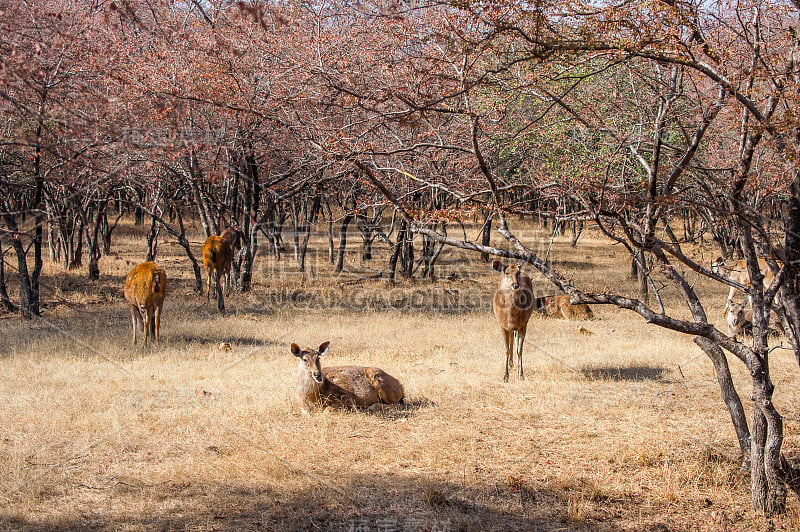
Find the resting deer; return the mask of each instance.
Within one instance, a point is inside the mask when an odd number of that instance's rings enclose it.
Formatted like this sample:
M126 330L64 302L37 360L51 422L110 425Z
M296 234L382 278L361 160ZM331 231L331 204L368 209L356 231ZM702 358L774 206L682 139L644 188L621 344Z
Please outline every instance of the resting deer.
M219 287L221 297L221 288L220 283L224 278L226 292L229 288L230 282L230 270L233 259L234 251L240 249L240 243L241 233L237 228L229 227L222 232L220 236L212 236L208 237L202 248L203 263L207 273L207 300L210 300L210 292L213 272L216 276L216 281ZM223 310L224 304L221 299L217 302L221 310Z
M729 279L750 288L750 280L746 260L742 259L734 263L728 264L720 257L712 262L711 269L713 273ZM769 286L774 280L774 274L763 258L758 258L758 266L763 275L763 283L765 288ZM727 300L730 304L733 300L739 290L731 285ZM726 313L729 307L726 304Z
M160 318L166 291L166 274L164 270L152 262L145 262L132 269L126 277L124 285L124 296L129 305L132 319L133 333L133 342L135 346L137 339L137 331L144 331L144 341L143 345L147 345L148 337L152 337L158 345L159 341Z
M299 359L298 374L298 394L304 414L316 408L337 408L374 407L381 404L398 404L403 402L404 392L402 384L395 378L378 368L373 367L351 366L329 367L322 370L320 358L329 351L330 342L326 341L315 350L311 349L302 350L297 344L291 344L291 353Z
M509 368L514 368L514 355L516 355L518 368L518 376L520 380L524 380L522 358L523 346L528 322L533 310L533 295L531 281L529 277L522 273L518 265L505 265L496 259L493 263L493 268L502 273L498 286L493 298L493 308L503 334L506 350L506 357L503 381L507 383L509 376Z
M570 297L566 295L559 296L547 296L534 298L533 306L535 310L540 312L549 317L562 317L566 319L577 319L582 320L593 319L593 313L590 307L586 304L581 303L575 304L570 303Z
M753 322L753 314L752 309L746 309L747 301L740 303L736 303L732 300L728 300L726 307L726 319L728 326L728 332L731 337L736 338L741 333L752 334ZM783 327L778 315L771 311L768 326L768 333L779 333L783 332Z

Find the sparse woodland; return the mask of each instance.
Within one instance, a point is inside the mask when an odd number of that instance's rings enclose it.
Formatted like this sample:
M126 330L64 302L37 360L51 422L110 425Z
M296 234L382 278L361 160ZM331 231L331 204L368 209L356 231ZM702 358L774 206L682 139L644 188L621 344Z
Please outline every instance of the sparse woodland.
M702 354L715 377L714 393L691 391L682 407L725 412L738 467L747 479L734 485L755 519L783 519L798 507L800 470L792 455L800 431L783 426L795 407L785 401L800 360L800 2L603 1L317 2L106 0L80 1L1 2L0 8L0 327L15 334L44 320L60 325L51 335L77 335L57 303L72 298L66 278L85 281L80 290L104 294L114 281L119 289L102 304L123 306L121 281L132 263L166 260L167 288L163 335L169 345L171 293L188 309L205 302L202 242L232 225L241 231L226 292L233 309L280 308L281 300L306 301L316 321L366 285L362 309L395 293L448 294L496 257L525 264L541 294L566 294L600 314L578 345L590 346L606 332L646 323L648 338L680 338L682 353ZM612 513L602 519L577 507L632 497L582 492L566 502L573 525L596 530L619 518L619 530L643 526ZM752 336L732 338L719 314L730 286L752 307ZM452 487L428 487L424 499L433 506L468 515L477 480L456 497ZM480 383L497 378L501 360L499 332L492 366L463 361ZM716 257L746 265L749 287L710 266ZM247 329L245 336L287 345L300 339ZM418 396L410 408L432 424L436 409ZM524 493L521 468L505 480L511 493ZM0 420L0 430L20 435L20 416ZM10 341L1 357L25 359L24 349ZM505 525L548 528L555 522L537 518ZM784 330L778 346L768 333L776 315ZM205 308L201 318L219 329L222 317ZM480 305L456 306L472 324ZM511 382L508 387L527 397L540 389ZM404 369L406 392L414 398L412 369ZM431 351L455 350L443 340L430 340ZM313 529L313 521L265 521ZM364 313L351 321L375 334ZM526 368L537 344L528 331ZM441 320L436 304L423 308L432 321ZM773 282L765 286L759 264L769 268ZM736 523L717 514L719 531ZM504 398L500 382L486 400ZM480 316L495 330L488 305ZM70 311L91 313L91 300ZM333 519L321 528L348 527ZM514 415L531 421L517 403ZM172 320L183 327L192 317Z

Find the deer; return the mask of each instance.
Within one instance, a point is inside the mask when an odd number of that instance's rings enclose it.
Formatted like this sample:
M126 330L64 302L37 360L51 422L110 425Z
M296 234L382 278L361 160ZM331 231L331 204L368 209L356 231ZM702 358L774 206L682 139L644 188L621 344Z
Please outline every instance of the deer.
M570 301L570 297L565 294L560 296L547 296L534 298L533 305L535 310L549 317L562 317L566 319L575 319L582 320L593 319L593 313L590 307L586 304L581 303L573 304Z
M132 320L133 332L133 346L137 341L137 331L143 331L143 345L147 346L149 336L159 344L160 321L161 313L166 292L166 274L164 269L151 262L146 262L138 265L131 270L126 277L124 285L124 296L129 305Z
M524 380L524 374L522 360L523 346L528 322L534 309L531 279L521 271L520 266L515 264L507 265L498 260L494 260L492 264L494 269L502 274L493 297L493 309L500 326L504 339L506 351L506 357L503 381L507 383L509 376L509 368L514 368L514 356L516 355L519 380Z
M240 245L241 234L240 230L234 227L228 227L218 236L209 236L204 243L202 250L203 263L207 273L207 301L210 300L210 293L212 278L212 273L216 275L219 294L221 297L221 280L224 279L226 291L230 288L230 270L234 255L234 251L240 249ZM218 303L220 310L224 310L224 304L220 297Z
M746 260L742 259L730 264L726 263L722 257L719 257L710 264L712 272L750 288L750 280ZM763 274L763 283L765 288L769 286L774 280L774 274L763 258L758 258L758 265L759 269ZM731 286L728 294L727 303L731 303L739 290L738 288ZM725 311L727 316L729 307L726 303ZM779 267L781 262L778 262Z
M739 333L752 334L753 322L753 314L752 309L746 309L747 300L741 303L737 303L729 299L726 306L726 319L729 335L734 339L738 337ZM768 333L779 333L783 332L783 325L776 313L771 311L768 326Z
M299 359L297 392L302 406L302 412L307 415L311 410L332 408L337 409L367 408L372 411L384 405L395 405L404 403L404 389L399 380L377 367L349 366L321 367L320 358L329 352L330 342L326 341L316 349L301 349L297 343L291 343L291 353Z

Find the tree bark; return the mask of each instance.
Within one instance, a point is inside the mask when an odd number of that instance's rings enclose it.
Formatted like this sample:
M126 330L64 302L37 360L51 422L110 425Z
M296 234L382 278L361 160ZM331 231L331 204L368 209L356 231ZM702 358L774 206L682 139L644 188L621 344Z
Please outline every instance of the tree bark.
M19 309L24 319L31 319L40 315L39 308L38 291L34 291L32 284L32 276L29 271L27 257L28 252L22 242L17 223L13 215L7 214L4 217L8 228L12 234L12 246L17 257L17 263L18 275L20 286L20 302Z
M796 361L800 366L800 172L796 171L792 180L787 209L784 215L785 234L784 243L785 260L784 265L786 272L785 279L780 289L782 306L784 311L784 329L787 337L795 353Z
M195 284L194 291L197 293L203 293L203 286L201 273L201 269L198 262L192 253L190 244L185 235L186 231L182 217L182 213L180 209L176 209L176 216L179 227L178 243L183 247L192 265L195 279Z
M160 231L160 226L157 221L156 217L152 217L150 228L146 238L147 244L147 248L146 261L151 262L155 261L157 256L158 238Z
M327 217L326 224L327 222L328 248L328 259L331 264L335 264L335 252L334 229L333 230L334 223L331 206L329 202L325 202Z
M493 213L489 213L486 217L482 229L482 237L481 241L482 245L487 247L491 245L491 234L493 217ZM486 263L490 262L491 256L487 253L481 253L481 260Z
M102 256L100 249L100 229L107 204L107 200L98 202L95 207L97 210L91 232L86 225L86 240L89 258L89 280L96 281L100 279L99 260Z
M342 221L340 229L339 244L336 261L335 269L335 273L341 273L343 270L343 265L346 251L347 235L347 230L349 225L353 219L353 213L346 213Z
M5 269L4 250L1 241L0 244L0 302L7 311L14 311L16 308L10 299L7 291L7 287Z
M744 465L749 466L751 459L751 437L742 403L732 379L726 356L720 347L706 338L694 336L693 341L706 353L713 363L723 400L729 412L737 436Z

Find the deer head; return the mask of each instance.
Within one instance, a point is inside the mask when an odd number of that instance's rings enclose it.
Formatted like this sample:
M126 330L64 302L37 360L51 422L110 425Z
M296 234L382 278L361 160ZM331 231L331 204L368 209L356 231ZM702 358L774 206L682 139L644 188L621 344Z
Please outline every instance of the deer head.
M318 383L322 383L324 379L321 368L320 357L327 353L331 342L327 341L320 345L317 350L309 349L303 350L295 343L291 344L291 353L300 360L301 367L307 374L309 378Z
M522 283L521 279L524 277L519 264L514 264L506 265L496 259L493 263L493 269L502 273L503 274L500 283L500 287L518 291Z
M746 303L735 303L733 300L729 299L727 303L728 306L727 319L728 324L733 328L738 328L745 322L749 321L746 315L745 308Z

